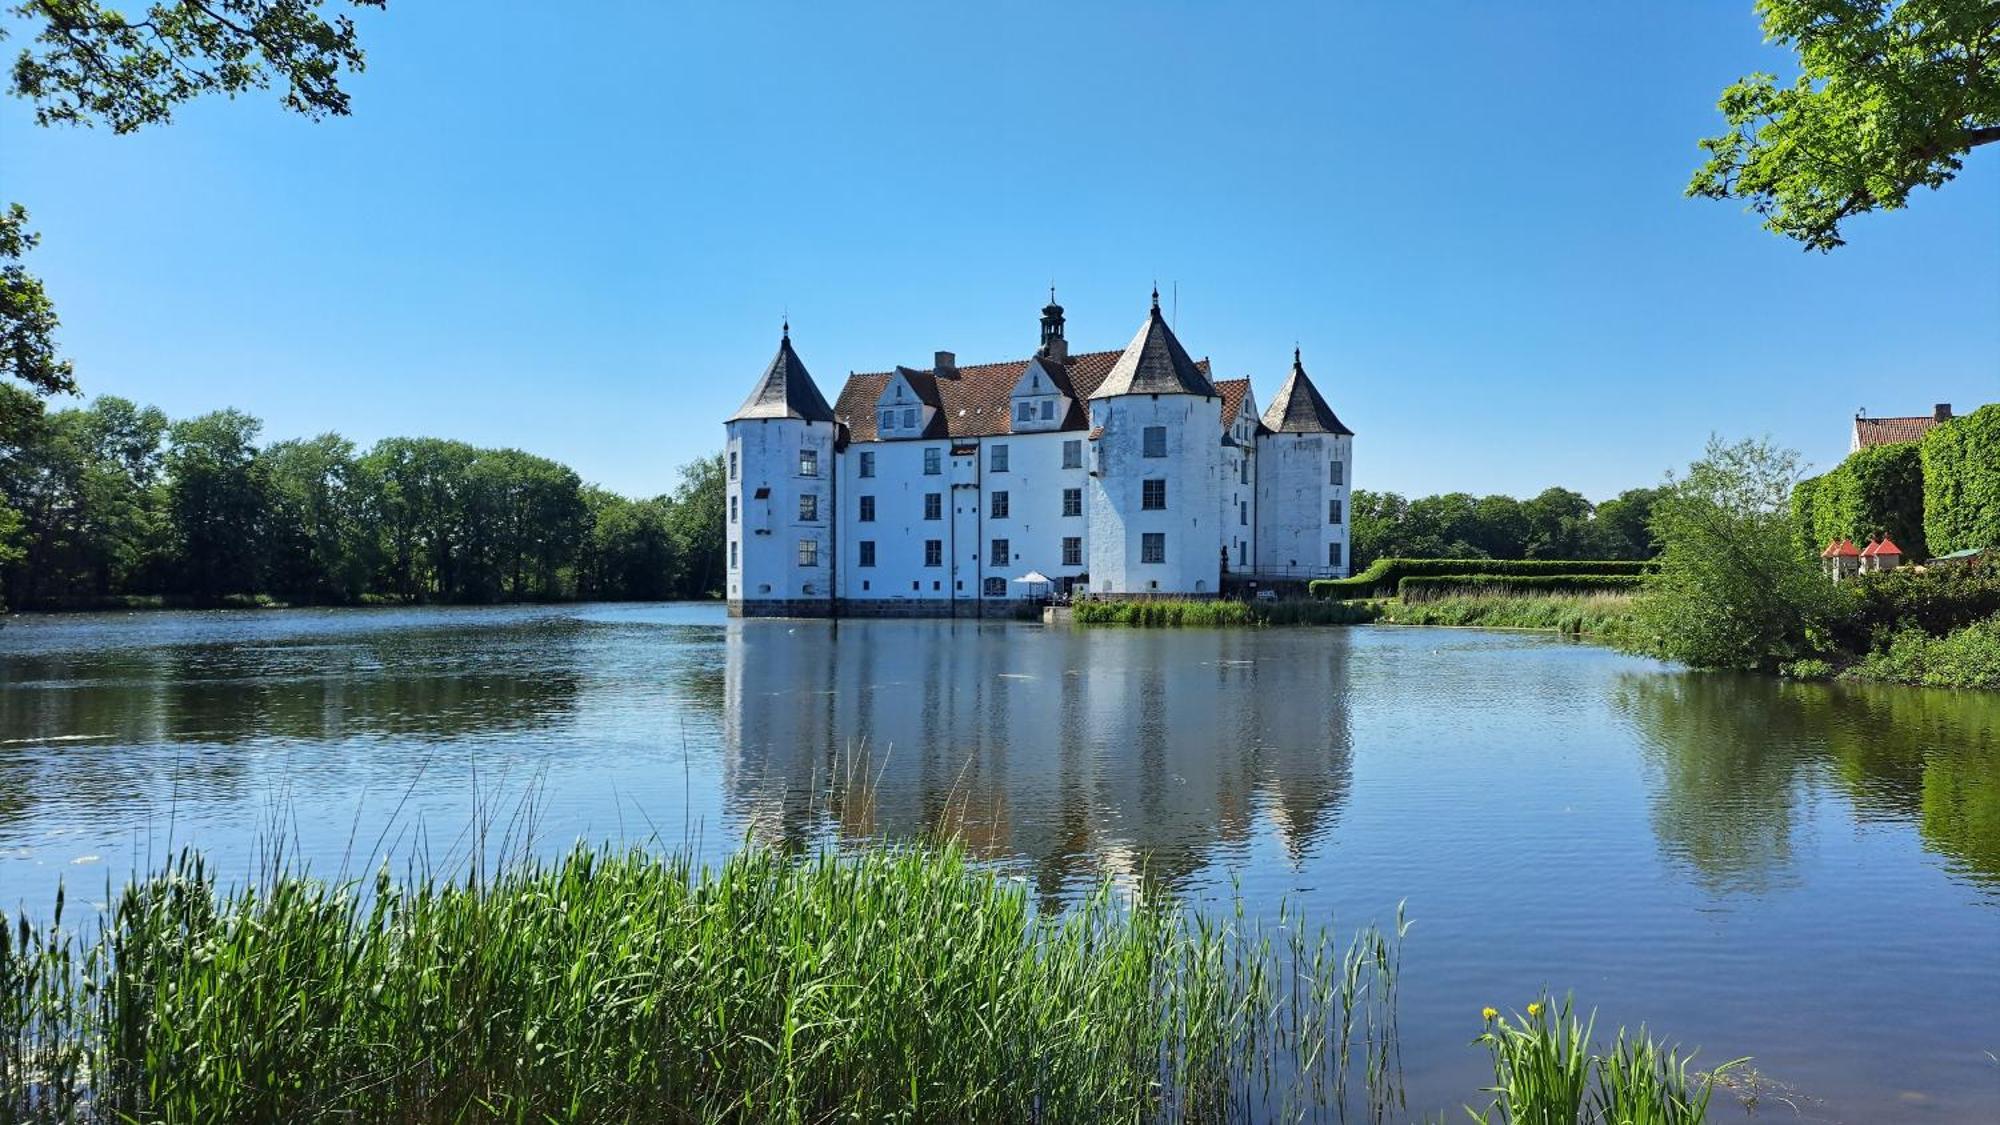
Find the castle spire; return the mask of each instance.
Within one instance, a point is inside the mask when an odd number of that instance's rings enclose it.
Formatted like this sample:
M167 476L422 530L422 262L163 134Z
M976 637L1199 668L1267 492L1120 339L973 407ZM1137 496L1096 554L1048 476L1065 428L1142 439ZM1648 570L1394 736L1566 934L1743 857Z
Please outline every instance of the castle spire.
M1160 312L1156 285L1151 306L1145 322L1091 397L1095 399L1127 394L1191 394L1219 398L1217 390L1180 343Z
M1292 370L1263 415L1262 424L1271 431L1282 433L1320 433L1351 436L1352 432L1341 422L1303 369L1300 349L1295 345Z
M781 325L781 341L777 352L756 387L729 421L790 418L816 422L833 422L833 412L795 351L789 338L789 320L787 315Z

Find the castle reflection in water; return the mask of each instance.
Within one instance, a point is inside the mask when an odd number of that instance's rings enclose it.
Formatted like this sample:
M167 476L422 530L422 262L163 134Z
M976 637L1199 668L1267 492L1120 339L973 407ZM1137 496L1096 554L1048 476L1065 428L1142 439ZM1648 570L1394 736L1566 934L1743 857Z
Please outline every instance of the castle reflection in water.
M829 834L843 840L952 835L977 856L1026 863L1041 894L1056 895L1077 876L1105 872L1174 883L1207 863L1214 852L1267 832L1299 857L1330 831L1350 788L1351 740L1347 684L1350 647L1339 632L1299 631L1295 640L1271 633L1042 630L994 623L730 621L726 638L724 729L726 802L758 838L799 848Z

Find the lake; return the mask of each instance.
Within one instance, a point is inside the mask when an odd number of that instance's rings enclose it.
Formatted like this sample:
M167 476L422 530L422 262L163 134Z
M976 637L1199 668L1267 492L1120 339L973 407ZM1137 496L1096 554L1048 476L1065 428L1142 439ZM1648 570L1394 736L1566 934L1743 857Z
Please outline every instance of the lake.
M1600 1026L1645 1022L1716 1060L1754 1054L1764 1117L1813 1121L2000 1121L2000 938L2000 696L1703 675L1537 635L1430 629L1076 630L980 621L732 622L713 604L481 609L318 610L11 617L0 634L0 908L47 915L59 880L74 901L102 903L106 885L186 844L204 849L225 872L250 873L273 838L329 876L423 856L435 867L522 842L544 853L584 840L657 841L721 856L751 838L792 849L950 831L1055 907L1104 876L1215 908L1238 893L1259 914L1288 899L1345 928L1408 911L1401 1013L1411 1119L1473 1101L1491 1074L1473 1039L1483 1004L1518 1009L1545 987L1599 1010Z

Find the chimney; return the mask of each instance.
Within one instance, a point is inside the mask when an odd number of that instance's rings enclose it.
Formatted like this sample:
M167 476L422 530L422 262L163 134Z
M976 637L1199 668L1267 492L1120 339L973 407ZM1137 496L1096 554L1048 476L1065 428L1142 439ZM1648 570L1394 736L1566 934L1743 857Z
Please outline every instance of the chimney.
M955 356L953 352L940 350L934 353L934 373L940 376L956 376Z
M1947 403L1939 403L1934 406L1934 422L1943 423L1951 420L1953 416L1951 404Z

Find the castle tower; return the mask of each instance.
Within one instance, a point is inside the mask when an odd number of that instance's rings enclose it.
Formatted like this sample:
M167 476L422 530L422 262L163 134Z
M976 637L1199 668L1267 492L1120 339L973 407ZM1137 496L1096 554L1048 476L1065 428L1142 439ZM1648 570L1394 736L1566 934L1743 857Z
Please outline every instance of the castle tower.
M1221 466L1221 395L1179 342L1161 314L1156 288L1147 319L1090 398L1090 480L1088 496L1089 591L1094 594L1166 594L1211 596L1219 592L1222 530L1218 515Z
M1292 370L1262 417L1266 432L1257 437L1257 552L1262 571L1299 578L1348 576L1352 567L1349 544L1352 431L1341 422L1308 377L1296 348Z
M787 322L777 352L755 389L726 424L727 605L731 616L831 616L834 610L837 510L834 414L791 345Z

